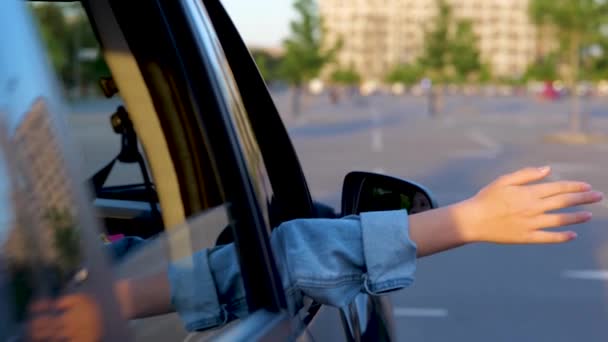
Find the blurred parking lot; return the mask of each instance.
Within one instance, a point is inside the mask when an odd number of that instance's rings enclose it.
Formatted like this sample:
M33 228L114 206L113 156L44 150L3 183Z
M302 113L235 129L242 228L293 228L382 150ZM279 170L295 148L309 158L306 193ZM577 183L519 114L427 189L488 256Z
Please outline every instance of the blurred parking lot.
M445 99L445 110L438 119L427 118L425 97L379 94L366 97L344 97L335 105L325 96L305 96L302 113L297 118L289 114L289 92L284 91L273 94L292 138L314 197L339 209L342 178L352 169L386 173L417 181L429 187L443 206L466 198L500 174L526 166L553 165L555 179L575 179L589 182L600 191L608 191L606 172L608 144L567 145L548 142L543 138L567 127L567 101L542 102L531 96L474 96L448 95ZM608 336L608 296L605 270L608 266L608 204L593 206L594 220L578 228L579 239L567 245L529 248L524 246L505 248L483 245L457 250L419 261L416 284L411 288L393 295L399 334L403 341L441 341L445 340L488 341L603 341L602 336ZM118 152L119 138L110 128L109 116L117 103L102 100L73 103L69 121L78 143L83 148L84 172L89 175L112 158ZM608 133L608 112L604 98L594 97L586 100L582 110L591 115L593 131ZM136 167L120 165L111 176L111 182L116 184L133 180L138 175Z

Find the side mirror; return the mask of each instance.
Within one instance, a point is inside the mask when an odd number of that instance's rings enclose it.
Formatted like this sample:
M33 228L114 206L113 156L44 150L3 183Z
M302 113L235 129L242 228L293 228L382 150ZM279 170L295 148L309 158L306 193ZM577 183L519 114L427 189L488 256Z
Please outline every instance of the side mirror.
M358 214L362 212L394 210L406 209L411 214L433 209L438 207L437 203L429 190L422 186L413 182L385 175L366 172L351 172L346 176L343 184L342 201L342 215Z

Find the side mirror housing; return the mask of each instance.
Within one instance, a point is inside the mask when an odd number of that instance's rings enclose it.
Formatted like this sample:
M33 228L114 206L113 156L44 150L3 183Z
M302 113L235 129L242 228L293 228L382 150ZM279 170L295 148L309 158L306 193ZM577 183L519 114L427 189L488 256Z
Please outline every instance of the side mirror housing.
M398 210L405 209L411 214L433 209L438 207L436 200L429 190L417 183L390 176L366 172L352 172L346 175L343 185L342 198L342 215L345 216L364 212L377 211Z

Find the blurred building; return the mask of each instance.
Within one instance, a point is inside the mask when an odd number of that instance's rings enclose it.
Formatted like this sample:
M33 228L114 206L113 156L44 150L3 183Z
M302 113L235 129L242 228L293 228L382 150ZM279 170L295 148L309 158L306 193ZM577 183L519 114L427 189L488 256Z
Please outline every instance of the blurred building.
M11 141L13 150L18 164L13 184L21 184L14 190L18 192L13 194L13 204L21 215L25 213L30 217L15 218L18 225L25 224L29 233L34 234L39 244L38 249L39 257L50 263L56 262L62 252L60 243L57 239L57 230L64 227L57 226L59 218L65 221L70 219L72 215L73 199L72 191L68 183L68 176L65 167L65 162L61 153L59 143L55 137L53 124L43 99L37 99L18 126ZM9 256L22 261L28 253L27 248L32 248L23 239L24 227L19 227L11 238L8 249ZM51 218L52 213L64 217Z
M319 0L319 8L327 31L328 41L332 42L341 37L344 44L338 58L340 65L355 67L365 80L381 80L396 64L415 62L423 50L425 27L432 24L432 18L437 14L436 0ZM535 58L537 54L539 41L536 28L530 21L528 15L529 0L447 0L453 10L454 19L468 19L472 21L474 29L479 38L479 45L482 61L489 64L496 76L515 76L523 74L527 67Z

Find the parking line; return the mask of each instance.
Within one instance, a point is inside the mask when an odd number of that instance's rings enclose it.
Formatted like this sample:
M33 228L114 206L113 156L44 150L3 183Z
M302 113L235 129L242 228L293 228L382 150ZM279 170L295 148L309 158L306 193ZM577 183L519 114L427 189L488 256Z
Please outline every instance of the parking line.
M380 114L376 108L372 106L370 114L373 126L371 134L372 141L371 142L372 152L382 152L384 149L384 142L382 128L380 127L381 119Z
M382 132L380 128L374 128L372 132L372 151L375 152L382 152L384 148L383 137L383 136Z
M584 280L608 280L608 270L566 270L561 273L561 276L564 278Z
M469 158L490 159L496 159L501 152L500 150L490 149L485 149L481 150L462 150L453 152L449 157L463 159Z
M196 333L189 333L183 341L184 342L189 342L193 340L193 339L197 337L198 334Z
M477 130L473 130L467 133L467 137L471 139L474 142L482 147L482 149L476 150L468 150L452 153L453 157L460 158L473 158L496 159L503 151L503 146L483 133Z
M485 134L479 131L475 130L469 133L468 136L475 142L489 150L501 150L502 146L494 140L489 137Z
M443 318L448 316L448 310L443 308L425 308L403 307L397 307L393 310L395 317L415 317L438 318Z

